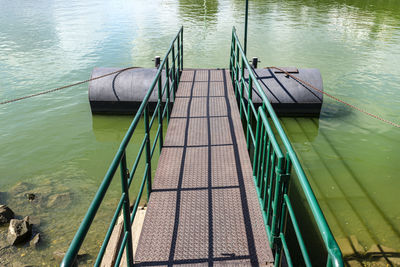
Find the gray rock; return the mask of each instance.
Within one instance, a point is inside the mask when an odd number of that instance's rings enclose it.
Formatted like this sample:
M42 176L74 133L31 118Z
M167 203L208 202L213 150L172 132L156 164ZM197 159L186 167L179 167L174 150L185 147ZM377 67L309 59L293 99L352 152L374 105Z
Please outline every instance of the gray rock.
M30 239L32 232L32 227L29 222L29 217L25 217L23 220L13 219L10 222L10 223L7 236L7 241L12 245L20 244L21 243L26 241Z
M35 235L34 238L30 241L30 245L31 247L36 248L38 245L41 239L41 238L39 233Z
M14 218L14 213L10 208L5 205L0 205L0 225L10 222L10 220Z
M70 204L71 200L71 194L68 192L64 192L66 193L55 194L49 197L49 199L47 205L48 208L65 208Z

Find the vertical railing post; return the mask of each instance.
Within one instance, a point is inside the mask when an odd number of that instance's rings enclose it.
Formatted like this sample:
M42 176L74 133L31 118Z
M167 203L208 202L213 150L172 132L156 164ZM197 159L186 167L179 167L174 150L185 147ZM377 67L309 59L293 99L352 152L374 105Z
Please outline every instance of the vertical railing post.
M260 143L262 144L260 154L261 152L261 174L259 184L262 193L261 197L263 201L263 208L267 211L267 215L269 216L268 207L270 206L265 203L268 203L268 195L266 195L267 191L265 189L267 185L269 174L268 176L269 162L269 144L270 144L266 130L265 125L262 125L261 130L261 138L262 142Z
M260 116L260 112L258 112L256 130L256 137L254 146L253 163L253 176L257 182L258 181L257 172L258 174L257 170L259 165L258 159L259 147L259 134L260 124L261 120L262 120Z
M242 102L244 98L244 82L245 84L244 75L244 71L245 67L243 55L241 55L242 63L241 67L240 80L240 116L242 120L243 118L243 107Z
M166 61L166 92L167 96L166 94L167 116L167 122L169 122L170 117L170 113L169 109L170 105L170 80L169 71L170 73L169 64L169 59L167 56Z
M172 44L172 62L172 66L171 70L172 72L171 77L173 80L173 89L172 93L173 101L175 101L175 95L177 88L177 81L176 77L175 60L175 44Z
M161 152L163 145L163 119L162 115L163 107L162 97L163 99L162 88L162 75L160 75L158 79L158 108L157 113L158 111L158 116L159 132L160 130L159 137L159 150L161 154ZM168 106L168 103L167 104Z
M275 252L274 259L275 261L274 266L281 266L282 256L282 243L280 242L278 242L274 245L276 246L272 248Z
M127 260L127 265L131 267L132 265L133 267L133 253L132 238L130 218L130 202L129 198L128 177L128 171L126 161L126 153L125 150L120 163L121 182L122 186L122 190L124 197L123 208L124 230L125 234L127 234L126 254Z
M144 110L144 120L146 144L145 146L146 154L146 166L145 171L147 171L147 199L149 200L152 189L151 172L151 150L150 146L151 146L150 142L150 138L149 119L149 115L148 106L147 104Z
M246 135L247 139L247 146L248 152L250 149L250 129L252 121L252 115L253 113L251 108L252 98L252 79L249 71L248 86L248 95L247 108L247 112L248 118Z
M239 89L237 83L238 83L239 73L239 47L236 39L235 41L235 45L236 49L235 54L235 82L234 87L235 85L235 91L236 99L239 100Z
M233 40L233 53L234 53L232 57L232 84L235 92L235 96L237 97L235 88L236 88L235 84L236 84L236 52L235 54L236 46L236 42L237 41ZM234 69L235 71L233 71Z
M234 30L232 30L232 36L230 49L230 53L229 68L231 76L232 77L232 68L233 64L232 66L233 60L233 49L234 45L233 47L234 39Z
M184 56L183 51L183 26L181 29L181 71L183 71L183 54Z
M285 229L284 228L286 224L286 203L284 199L284 195L288 194L288 190L290 174L291 165L289 156L287 155L286 154L285 167L285 179L281 180L280 192L281 198L279 214L279 218L277 218L276 224L279 224L277 229L276 229L279 239L276 240L275 244L275 248L273 247L275 251L275 259L278 264L280 264L282 255L282 243L277 241L280 240L280 233L284 233Z
M177 72L178 82L180 81L181 69L180 54L180 35L178 35L177 42L177 57L178 65Z
M280 222L277 217L280 216L281 207L283 199L282 190L282 185L281 187L282 182L281 177L282 179L282 174L284 173L282 161L283 161L283 158L279 158L277 166L275 168L275 187L273 199L274 206L272 210L271 230L272 234L271 246L274 247L277 238L279 238ZM273 178L272 176L271 179Z
M260 164L259 169L259 178L257 186L258 186L261 188L262 188L262 184L264 177L265 172L264 170L265 164L269 164L268 163L268 157L267 159L267 163L266 162L265 153L266 140L265 135L265 127L262 123L260 129L260 145L259 160Z

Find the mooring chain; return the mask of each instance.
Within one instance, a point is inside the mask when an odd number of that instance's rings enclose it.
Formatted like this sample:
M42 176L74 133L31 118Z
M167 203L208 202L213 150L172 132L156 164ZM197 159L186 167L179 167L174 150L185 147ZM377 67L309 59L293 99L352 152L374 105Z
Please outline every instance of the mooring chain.
M400 128L400 124L398 124L371 113L355 106L340 99L315 87L309 83L303 80L302 80L286 71L284 69L272 66L270 67L265 67L265 69L275 69L280 71L306 86L319 92L337 101L350 107L367 115L374 118L391 125L395 127Z
M6 104L10 103L29 98L57 91L75 86L89 82L95 80L99 79L115 74L120 73L127 70L138 68L139 67L126 67L128 68L120 69L120 70L109 73L86 80L71 84L56 88L48 90L33 94L13 99L0 102L0 105Z
M288 76L292 78L306 86L319 92L335 100L352 108L369 116L391 125L395 127L400 128L400 124L395 123L357 107L338 98L315 87L309 83L291 74L285 70L277 67L272 66L270 67L265 67L265 69L275 69L280 71L284 73ZM139 67L128 67L123 69L109 73L96 77L75 83L56 88L25 96L1 102L0 101L0 105L6 104L33 97L46 94L68 88L106 77L112 75L128 70L137 68Z

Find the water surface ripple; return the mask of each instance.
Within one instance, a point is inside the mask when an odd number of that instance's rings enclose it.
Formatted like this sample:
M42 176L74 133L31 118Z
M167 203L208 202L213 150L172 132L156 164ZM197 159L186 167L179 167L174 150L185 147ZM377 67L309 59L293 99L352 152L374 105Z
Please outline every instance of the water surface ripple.
M244 13L244 0L166 0L144 1L110 0L64 1L60 0L14 1L0 0L0 99L10 99L71 83L88 78L94 66L123 67L132 66L151 67L153 56L163 55L179 26L184 24L184 67L227 67L232 26L236 24L241 37ZM52 252L65 249L71 240L115 153L132 117L91 116L86 84L62 91L6 105L0 106L0 202L6 202L19 216L30 215L40 222L35 226L43 235L43 241L38 250L12 248L0 251L0 266L17 261L40 265L56 264ZM379 1L343 0L278 0L254 1L250 1L248 57L259 56L262 66L290 66L319 68L322 74L326 91L344 100L395 122L400 123L400 6L396 0ZM367 250L375 243L400 250L400 211L398 190L400 186L400 134L399 130L325 98L320 119L288 118L282 120L303 164L337 241L354 235ZM84 249L89 253L98 250L102 237L100 233L107 225L120 188L115 182L105 202L106 207L96 222L96 233L91 231ZM56 193L70 193L70 204L65 207L51 207L48 203L49 198ZM43 203L30 203L22 196L27 191L38 193ZM2 240L8 228L0 227L0 248L4 245ZM138 145L133 143L131 157ZM85 262L92 265L93 257Z

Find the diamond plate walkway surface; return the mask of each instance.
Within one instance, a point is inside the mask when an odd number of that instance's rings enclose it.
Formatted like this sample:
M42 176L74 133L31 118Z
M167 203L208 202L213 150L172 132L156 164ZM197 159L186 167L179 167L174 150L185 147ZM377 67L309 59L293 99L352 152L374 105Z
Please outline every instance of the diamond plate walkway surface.
M181 79L159 162L148 207L135 258L135 264L142 266L189 264L187 265L209 265L272 266L273 258L269 245L257 196L253 181L251 164L246 147L246 143L232 86L229 72L224 70L184 70Z

